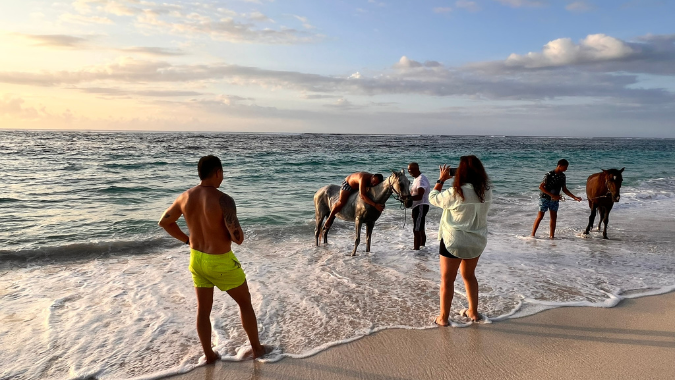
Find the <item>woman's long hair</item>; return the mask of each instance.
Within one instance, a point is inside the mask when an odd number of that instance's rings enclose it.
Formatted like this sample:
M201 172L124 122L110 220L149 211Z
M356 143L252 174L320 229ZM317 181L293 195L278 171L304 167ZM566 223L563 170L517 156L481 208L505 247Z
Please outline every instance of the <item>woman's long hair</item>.
M460 157L460 161L454 178L453 187L456 193L464 200L464 195L461 186L467 183L471 183L482 204L484 202L485 192L490 189L489 179L481 161L474 155Z

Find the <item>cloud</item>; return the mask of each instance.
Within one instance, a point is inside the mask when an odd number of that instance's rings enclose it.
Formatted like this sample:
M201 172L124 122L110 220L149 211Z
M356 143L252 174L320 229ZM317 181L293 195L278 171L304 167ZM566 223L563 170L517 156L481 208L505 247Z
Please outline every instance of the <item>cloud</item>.
M466 10L470 12L477 12L481 10L480 6L474 1L460 0L459 0L455 2L455 6L458 8Z
M171 49L159 47L128 47L117 49L120 51L128 53L135 53L154 56L181 56L187 54L179 49Z
M585 1L575 1L570 3L564 8L567 10L573 12L585 12L589 11L593 9L593 7Z
M310 100L325 99L340 98L340 96L335 95L315 94L304 94L300 96L301 98Z
M65 35L43 35L21 34L15 34L31 41L32 41L35 46L49 47L53 47L76 48L81 46L88 41L88 38L77 37L73 36Z
M179 21L166 21L153 11L146 11L141 15L137 17L138 24L151 28L157 28L164 32L184 34L203 34L208 35L215 40L222 40L241 43L286 44L299 44L316 42L322 39L323 35L283 27L276 29L265 28L259 29L254 24L236 21L231 18L223 18L216 21L209 17L194 14Z
M0 100L0 116L8 116L23 119L34 119L45 113L44 109L43 107L42 112L37 110L33 107L24 107L25 100L19 97L10 95L4 95Z
M149 2L144 0L78 0L73 3L74 10L80 14L64 13L60 19L64 21L85 24L95 23L114 24L108 15L119 17L133 17L138 28L164 33L205 35L217 40L241 43L283 44L300 44L318 42L325 36L309 31L315 27L308 23L306 17L294 16L303 23L303 27L309 30L299 30L284 27L274 28L259 26L275 22L261 12L239 13L229 9L215 6L208 3L184 3L178 4Z
M426 61L422 63L410 59L405 56L402 56L399 61L393 65L394 68L401 69L408 69L422 67L434 68L435 67L440 67L443 65L436 61ZM358 75L357 79L361 77L358 72L351 76Z
M541 7L547 5L547 1L543 0L494 0L504 5L509 6L514 8L529 7Z
M409 68L422 67L423 65L419 62L412 60L411 60L405 56L402 56L399 61L395 64L392 66L395 68L405 69Z
M342 110L352 110L359 109L363 108L363 106L355 105L351 102L348 100L344 98L340 98L334 103L330 104L326 104L323 106L327 107Z
M77 15L68 13L65 13L60 16L60 20L71 23L82 24L104 24L111 25L115 23L113 21L106 17Z
M477 100L499 100L540 101L572 97L609 99L626 104L674 104L675 94L663 88L639 88L641 74L663 75L675 77L675 36L643 36L636 42L627 42L604 35L590 35L577 44L565 39L551 41L542 52L523 55L514 54L502 61L479 62L457 67L446 67L435 61L418 62L404 56L390 69L368 75L330 76L225 64L181 65L158 61L123 58L105 65L89 66L76 71L12 72L0 72L0 82L39 86L85 86L95 88L116 88L128 84L135 85L134 91L155 91L155 88L140 89L136 87L162 83L166 84L191 83L199 85L214 84L260 87L269 91L277 89L300 92L306 99L320 99L340 96L343 100L329 106L346 109L359 107L346 100L345 96L409 95L413 94L437 97L460 97Z
M136 91L117 88L88 87L86 88L77 88L86 93L110 96L123 97L135 96L152 97L177 97L196 96L203 95L203 93L193 91L173 90L144 90Z
M436 13L447 13L452 11L452 8L450 7L435 7L437 8L433 8L433 12Z
M274 22L272 19L260 12L256 11L249 13L247 16L250 20L260 22Z
M511 66L520 66L528 68L536 68L579 64L592 62L616 60L628 58L637 52L628 44L616 38L602 34L590 35L576 44L569 38L562 38L547 43L539 53L531 52L525 55L511 54L506 61L506 65Z
M309 23L307 18L301 16L295 15L292 16L302 22L303 27L304 27L307 29L314 29L315 27Z

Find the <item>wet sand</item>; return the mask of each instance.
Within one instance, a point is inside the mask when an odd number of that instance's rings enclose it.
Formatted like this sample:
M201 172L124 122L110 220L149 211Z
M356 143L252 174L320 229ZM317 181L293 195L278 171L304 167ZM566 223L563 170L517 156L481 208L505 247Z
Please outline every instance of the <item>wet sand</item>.
M174 380L248 379L302 380L309 379L454 379L675 379L675 292L663 295L624 300L615 308L561 308L550 310L528 317L461 328L435 328L427 330L386 330L344 345L337 346L305 359L284 359L276 363L244 362L219 362L214 365L198 368L186 374L170 377Z

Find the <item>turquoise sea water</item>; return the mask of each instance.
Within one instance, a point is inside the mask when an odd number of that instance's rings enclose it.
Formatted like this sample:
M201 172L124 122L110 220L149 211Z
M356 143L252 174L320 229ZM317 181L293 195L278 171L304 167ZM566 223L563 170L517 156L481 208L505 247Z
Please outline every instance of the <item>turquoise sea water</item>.
M561 305L613 306L621 297L665 291L675 286L674 222L675 206L675 139L596 139L475 136L268 134L127 133L0 131L0 342L1 347L13 347L0 360L0 379L93 376L104 378L150 377L189 370L200 356L193 324L194 302L185 249L155 225L165 208L184 190L199 183L195 165L203 154L219 155L226 169L222 190L233 196L248 240L235 251L246 269L260 323L262 341L278 346L273 358L307 355L334 344L392 326L426 328L438 307L438 244L434 238L440 211L432 208L426 230L432 243L420 252L411 251L410 216L391 199L373 234L373 252L366 254L362 246L356 258L346 257L353 245L353 226L337 221L328 246L314 247L313 193L327 183L337 183L354 171L390 173L415 160L433 183L440 163L456 164L460 155L475 154L481 158L493 182L495 201L489 217L489 244L479 266L480 310L494 320L526 314ZM587 224L588 205L569 201L561 204L556 241L526 239L537 210L537 188L545 172L552 170L560 157L569 159L568 189L584 198L585 178L601 169L625 167L622 197L611 214L608 242L595 233L587 240L578 236ZM234 358L245 341L233 303L222 294L214 311L215 344L223 355ZM39 359L35 364L34 352L16 345L26 339L37 339ZM459 282L453 312L463 305L462 286ZM547 236L548 218L540 226L539 236ZM455 314L454 324L467 323ZM153 370L145 364L152 354Z

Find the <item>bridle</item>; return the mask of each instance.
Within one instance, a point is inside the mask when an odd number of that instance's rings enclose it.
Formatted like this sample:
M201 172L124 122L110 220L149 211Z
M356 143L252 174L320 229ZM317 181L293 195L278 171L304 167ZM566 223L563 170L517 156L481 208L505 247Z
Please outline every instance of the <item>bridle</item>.
M407 219L407 210L405 207L405 201L401 199L403 198L403 197L400 192L396 191L396 190L392 183L392 176L391 176L389 177L388 178L388 184L392 191L392 196L393 194L395 201L396 199L399 203L399 208L403 210L404 211L403 220L403 228L405 228Z
M403 197L400 192L396 190L392 183L392 177L391 175L388 179L388 184L392 191L392 196L393 194L394 199L400 202L400 207L405 210L405 201L401 199L403 199Z
M604 195L596 197L590 198L592 200L603 198L612 198L613 200L613 195L611 191L610 190L608 183L609 183L609 175L611 174L607 174L606 176L605 174L605 185L607 189L607 193Z

